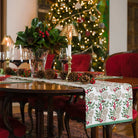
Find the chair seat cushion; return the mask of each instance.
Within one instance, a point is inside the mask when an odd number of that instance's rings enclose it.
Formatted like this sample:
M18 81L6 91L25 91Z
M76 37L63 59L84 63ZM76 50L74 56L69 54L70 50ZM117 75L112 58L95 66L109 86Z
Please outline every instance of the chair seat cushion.
M67 96L54 96L53 99L53 104L54 110L60 110L58 109L63 110L65 107L66 102L69 98ZM34 107L38 99L36 98L30 98L28 99L29 105L30 103L32 107ZM47 110L48 106L48 97L45 96L43 99L45 106L45 110Z
M85 100L81 99L80 99L75 103L67 104L65 108L65 111L68 115L69 113L70 118L73 119L80 121L85 121Z
M18 137L23 137L24 136L26 132L26 128L25 125L24 125L16 119L9 117L9 122L13 130L14 135ZM3 124L2 118L0 115L0 128L4 128L5 130L4 122Z
M138 113L137 111L133 109L133 119L134 121L137 117Z
M8 138L9 136L9 132L7 130L0 128L0 138Z

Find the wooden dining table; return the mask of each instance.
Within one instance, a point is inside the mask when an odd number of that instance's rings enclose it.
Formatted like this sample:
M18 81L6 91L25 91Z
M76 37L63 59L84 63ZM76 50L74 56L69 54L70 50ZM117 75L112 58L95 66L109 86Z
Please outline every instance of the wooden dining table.
M9 110L8 110L13 98L22 97L26 97L28 98L33 97L37 97L37 99L39 99L36 104L36 137L39 138L43 138L44 136L44 113L43 115L44 104L43 100L42 100L44 96L48 96L48 106L47 125L47 136L48 138L53 137L53 96L60 95L85 95L84 89L83 88L79 88L68 86L56 84L48 83L44 82L32 81L33 82L11 83L6 83L0 84L0 91L4 91L5 93L5 98L3 106L3 112L2 112L5 119L4 121L6 126L9 127L6 117L9 113ZM121 78L105 79L102 78L101 81L119 82L122 83L129 83L133 86L131 87L137 89L138 87L138 78L133 78L123 77L119 77Z
M25 97L26 98L33 97L37 97L38 100L37 101L35 109L36 111L36 138L43 138L44 136L44 116L43 112L44 106L44 101L42 100L44 96L48 96L48 105L47 128L47 136L48 138L53 137L53 96L62 95L83 95L84 93L83 89L82 88L78 88L67 86L55 84L53 84L42 82L32 81L34 82L11 83L0 84L0 91L6 92L5 93L5 97L3 105L3 114L5 125L8 127L10 127L8 122L7 117L9 113L10 106L13 98L21 98Z

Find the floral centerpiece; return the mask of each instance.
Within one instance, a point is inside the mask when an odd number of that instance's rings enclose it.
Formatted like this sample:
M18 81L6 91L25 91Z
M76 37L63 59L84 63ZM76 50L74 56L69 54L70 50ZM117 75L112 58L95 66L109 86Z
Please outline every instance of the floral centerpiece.
M31 23L31 27L26 26L25 31L21 31L17 33L17 36L15 44L18 46L21 45L23 49L24 48L28 49L30 54L29 55L29 59L33 59L32 58L35 60L31 60L30 66L33 71L31 72L35 72L39 70L44 70L44 69L46 62L47 53L54 54L56 55L59 54L60 48L68 47L67 46L67 42L65 38L67 37L63 36L60 36L60 32L58 29L49 27L48 26L45 21L39 21L39 19L38 18L34 18ZM33 52L33 56L32 54ZM46 52L47 51L49 52Z
M50 53L54 54L58 54L61 47L62 48L67 47L67 43L65 38L64 36L60 36L60 31L57 29L49 27L48 26L46 23L47 22L40 22L38 18L34 18L31 23L31 27L26 26L25 31L21 31L17 33L16 43L14 44L18 45L22 45L23 48L25 48L29 49L34 53L40 49L43 49L43 51L49 50Z

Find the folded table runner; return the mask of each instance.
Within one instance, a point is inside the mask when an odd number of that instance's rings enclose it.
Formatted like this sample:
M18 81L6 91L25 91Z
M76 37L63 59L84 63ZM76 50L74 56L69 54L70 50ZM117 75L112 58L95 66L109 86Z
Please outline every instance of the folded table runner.
M127 122L132 121L132 114L133 98L132 87L130 84L126 83L119 83L103 81L96 80L96 83L94 84L83 84L79 82L68 82L64 80L54 79L49 80L47 79L41 79L37 78L25 77L14 76L10 78L12 78L29 80L36 81L41 81L49 83L53 83L57 84L70 86L79 87L83 88L85 91L86 111L86 128L87 128L104 125L114 124L123 122Z

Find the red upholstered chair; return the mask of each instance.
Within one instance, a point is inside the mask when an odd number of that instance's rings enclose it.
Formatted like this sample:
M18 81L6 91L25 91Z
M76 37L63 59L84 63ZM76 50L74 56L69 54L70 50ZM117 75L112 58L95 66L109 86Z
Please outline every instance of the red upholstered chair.
M72 71L78 71L82 72L85 71L89 71L91 59L91 55L89 54L75 54L77 55L72 55L72 62L71 60L72 64L71 67L72 67ZM65 64L65 71L69 70L68 69L68 64Z
M9 124L8 124L11 128L11 130L8 126L8 128L4 125L2 117L0 115L0 137L3 138L8 138L8 136L12 137L21 138L25 136L26 132L26 127L16 119L15 119L11 117L8 118L9 122ZM1 133L2 135L4 137L1 137Z
M105 74L108 76L115 76L132 77L138 77L138 50L134 51L132 51L116 53L112 55L109 56L105 61ZM134 137L134 138L138 137L136 135L136 123L137 111L135 110L133 110L133 120L132 125ZM138 92L138 88L133 88L134 106L135 108L136 96L135 98L136 92L137 90Z
M58 133L59 137L60 137L63 126L62 119L63 121L64 106L66 102L68 99L68 97L62 96L55 96L53 97L53 101L54 109L52 110L56 111L58 119ZM28 99L29 103L28 112L31 119L31 127L32 125L31 131L33 128L33 124L32 113L31 113L33 108L34 109L35 109L35 105L37 101L37 98L30 98ZM53 62L55 55L48 55L46 63L45 69L51 69L52 67ZM48 98L46 95L43 99L44 103L44 111L47 111L48 107Z
M86 124L85 121L85 110L86 112L85 105L85 101L84 99L80 99L80 97L77 101L76 98L74 101L69 104L66 104L65 109L65 120L64 118L65 122L65 125L67 132L68 137L70 138L71 136L69 124L69 120L72 119L70 120L75 120L79 122L82 122L84 125L84 129L87 137L89 138L89 137L86 130L85 125ZM95 138L96 136L97 135L93 133L95 133L95 127L93 128L91 128L91 138Z
M0 138L8 138L9 136L9 132L5 129L0 128Z
M52 65L53 65L53 61L55 56L54 54L48 54L46 63L45 67L45 71L47 69L51 69Z

